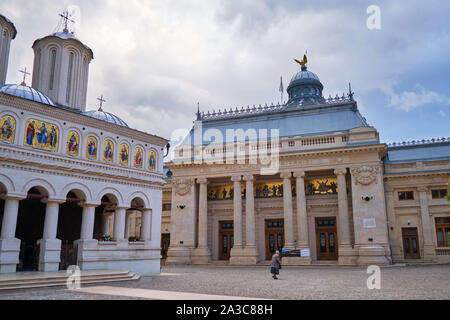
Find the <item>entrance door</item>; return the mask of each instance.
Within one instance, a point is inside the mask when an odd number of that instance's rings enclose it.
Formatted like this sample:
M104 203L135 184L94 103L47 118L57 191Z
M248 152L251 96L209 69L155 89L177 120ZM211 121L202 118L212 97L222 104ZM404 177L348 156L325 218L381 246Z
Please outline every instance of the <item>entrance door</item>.
M404 250L404 255L405 259L420 259L419 243L418 240L417 228L403 228L402 230L402 234Z
M283 247L284 241L284 222L281 218L280 220L265 220L266 247L266 260L271 260L273 255L276 250L280 251L280 256Z
M170 234L161 234L161 253L162 259L166 259L167 257L167 253L170 243Z
M219 260L229 260L230 258L230 252L234 242L234 233L233 228L234 226L233 221L222 221L220 222L219 223Z
M338 260L337 237L336 218L331 217L329 218L316 218L316 236L317 256L317 260Z

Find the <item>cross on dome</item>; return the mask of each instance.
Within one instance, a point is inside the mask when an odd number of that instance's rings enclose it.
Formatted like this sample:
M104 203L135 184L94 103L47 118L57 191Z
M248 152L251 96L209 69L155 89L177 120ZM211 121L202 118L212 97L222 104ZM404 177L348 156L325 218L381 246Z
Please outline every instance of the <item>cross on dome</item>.
M102 94L101 97L100 97L96 99L100 101L100 103L98 111L103 111L102 106L104 101L105 102L107 101L105 100L104 99Z
M64 27L63 32L68 32L68 22L76 23L75 22L75 21L71 19L70 19L72 15L71 14L70 15L68 10L67 10L62 13L58 15L63 19L64 23Z
M23 82L21 84L22 86L26 86L26 77L27 75L31 75L28 71L27 73L27 69L28 68L24 67L24 70L19 70L19 72L23 73Z

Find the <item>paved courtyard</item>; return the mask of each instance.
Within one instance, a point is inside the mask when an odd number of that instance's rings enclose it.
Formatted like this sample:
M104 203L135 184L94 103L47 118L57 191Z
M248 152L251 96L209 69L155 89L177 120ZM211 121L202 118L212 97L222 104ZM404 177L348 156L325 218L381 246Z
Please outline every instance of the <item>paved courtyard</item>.
M143 277L138 281L113 283L98 285L87 285L83 287L95 292L95 287L111 287L111 293L121 288L147 289L155 296L155 290L229 296L274 299L446 299L450 299L450 265L425 265L401 267L394 266L381 268L381 290L368 290L367 285L367 280L370 275L366 273L366 269L357 267L319 266L291 267L284 267L281 271L279 280L272 280L267 267L258 266L252 267L208 266L171 266L163 267L161 275L150 277ZM4 292L0 292L0 299L142 299L142 294L123 296L119 295L97 294L71 291L64 288L47 288ZM136 290L136 292L147 292L144 290ZM163 295L167 299L167 292Z

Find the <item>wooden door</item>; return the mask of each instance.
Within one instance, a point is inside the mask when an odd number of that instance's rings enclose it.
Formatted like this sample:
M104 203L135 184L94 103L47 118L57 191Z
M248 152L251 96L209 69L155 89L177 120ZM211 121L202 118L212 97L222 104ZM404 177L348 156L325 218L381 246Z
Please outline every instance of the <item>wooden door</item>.
M420 254L419 243L418 239L417 228L403 228L402 231L403 244L404 254L405 259L420 259Z
M317 256L317 260L338 260L338 248L337 235L336 220L333 216L328 218L316 218L316 238Z
M280 251L280 258L284 242L284 220L280 219L278 220L265 220L266 247L266 260L271 260L273 255L277 250Z
M161 253L162 259L166 259L167 257L167 253L170 243L170 234L161 234Z
M233 221L223 221L219 222L219 260L229 260L230 258L230 252L233 247L234 239L234 233L233 228L234 226Z

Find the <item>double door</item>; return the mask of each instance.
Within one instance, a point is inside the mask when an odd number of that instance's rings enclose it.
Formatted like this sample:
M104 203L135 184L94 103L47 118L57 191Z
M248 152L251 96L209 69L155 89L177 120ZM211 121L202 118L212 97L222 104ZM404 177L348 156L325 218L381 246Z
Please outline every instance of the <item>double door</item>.
M229 260L230 258L230 252L233 247L234 239L233 231L234 227L233 221L222 221L220 222L219 223L219 260Z
M402 231L402 235L404 251L404 258L407 259L420 259L420 255L419 244L418 239L417 228L403 228Z
M338 248L337 235L336 218L332 217L327 218L316 218L316 236L317 256L317 260L338 260Z
M266 260L271 260L273 255L278 250L281 254L284 243L284 220L281 219L277 220L265 220L266 247Z

